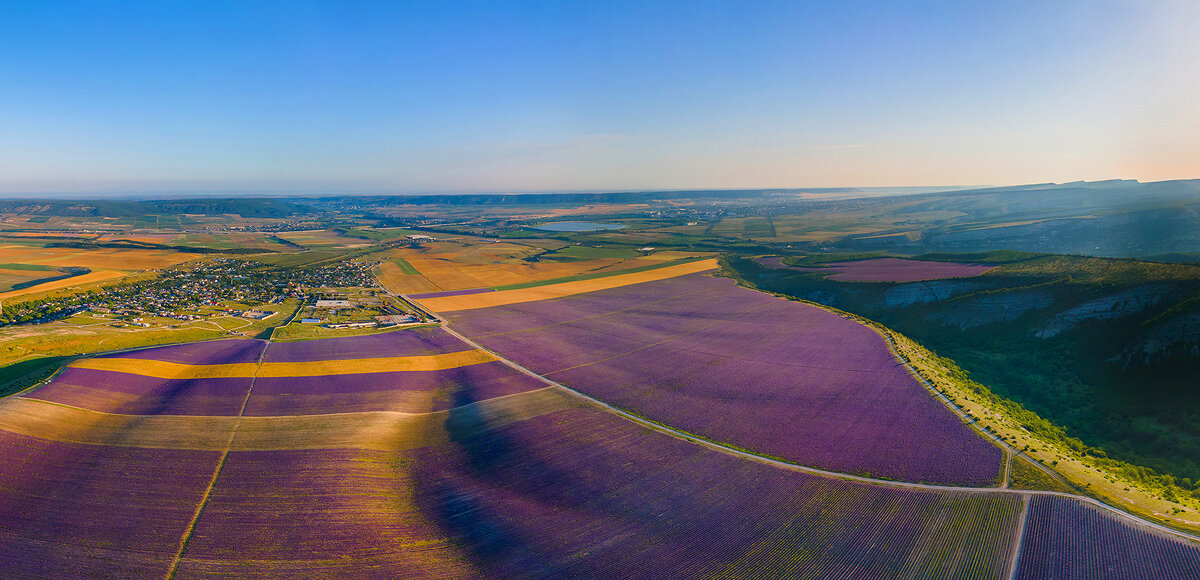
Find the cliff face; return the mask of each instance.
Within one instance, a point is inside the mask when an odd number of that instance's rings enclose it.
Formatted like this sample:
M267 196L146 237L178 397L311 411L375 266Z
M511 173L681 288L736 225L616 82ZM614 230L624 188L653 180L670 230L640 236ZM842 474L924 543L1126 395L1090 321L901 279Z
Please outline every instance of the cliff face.
M1143 286L1137 287L1085 302L1062 312L1044 322L1034 333L1038 338L1049 338L1071 329L1085 320L1112 320L1141 312L1147 308L1161 302L1173 288L1171 284L1148 284Z
M883 298L886 305L890 307L902 307L917 304L934 302L947 299L953 296L981 288L982 283L956 280L935 280L907 283L892 287L886 291Z
M1111 360L1120 364L1125 368L1138 365L1150 366L1168 359L1175 358L1200 357L1200 311L1178 317L1152 327L1138 336L1131 345Z
M1018 291L985 295L962 299L943 310L932 314L931 318L951 326L956 326L963 330L982 325L1000 322L1007 322L1015 320L1025 313L1048 307L1055 301L1052 292L1041 290L1020 290Z

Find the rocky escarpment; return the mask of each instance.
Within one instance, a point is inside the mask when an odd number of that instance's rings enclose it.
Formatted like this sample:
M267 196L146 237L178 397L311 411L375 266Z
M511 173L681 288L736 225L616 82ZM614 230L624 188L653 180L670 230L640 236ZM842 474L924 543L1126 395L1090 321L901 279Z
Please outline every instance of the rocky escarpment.
M1148 284L1085 302L1055 315L1043 323L1034 333L1038 338L1048 338L1056 336L1073 328L1081 322L1089 320L1111 320L1137 313L1161 302L1172 289L1170 284Z
M980 283L955 280L938 281L922 281L902 284L889 289L884 295L884 300L888 307L901 307L944 300L956 295L972 291L981 287Z
M1112 360L1127 368L1136 364L1149 365L1169 358L1182 357L1200 357L1200 311L1178 317L1152 327L1143 333L1128 347Z
M1023 290L1013 292L989 294L961 299L944 310L933 314L932 318L950 326L956 326L964 330L969 328L997 322L1012 321L1026 313L1050 306L1054 299L1050 291L1034 290Z

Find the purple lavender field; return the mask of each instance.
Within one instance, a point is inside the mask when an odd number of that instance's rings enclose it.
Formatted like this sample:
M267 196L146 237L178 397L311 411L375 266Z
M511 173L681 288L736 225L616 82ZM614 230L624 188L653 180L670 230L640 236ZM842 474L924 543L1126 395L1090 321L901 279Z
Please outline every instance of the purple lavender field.
M1041 496L1035 496L1031 501L1023 544L1015 577L1022 580L1176 579L1180 580L1200 578L1200 546L1154 531L1129 524L1108 513L1075 499Z
M814 467L905 480L981 486L996 482L1002 451L972 431L924 389L892 355L883 339L869 328L824 310L736 286L731 280L695 275L550 300L448 314L454 327L489 348L561 383L649 418L704 437Z
M267 344L265 341L245 339L227 339L221 340L147 348L103 356L107 358L126 358L154 360L186 364L252 363L257 361Z
M438 411L491 398L542 388L547 385L537 379L514 371L502 362L490 362L437 371L419 371L280 378L258 378L245 411L246 415L289 415L391 410L409 412L423 412Z
M179 577L274 577L432 578L465 576L468 569L453 546L436 525L411 506L411 454L342 450L231 452L180 564Z
M263 359L267 362L302 362L328 360L344 360L362 358L414 356L469 350L469 346L439 328L427 327L360 336L289 342L272 342Z
M1004 569L1021 503L1013 495L924 492L860 484L788 471L734 457L653 432L598 410L575 410L555 413L490 431L456 435L452 443L420 453L413 466L414 498L423 512L439 523L446 535L468 549L486 576L501 577L528 576L607 578L782 577L829 578L997 578Z
M6 578L160 577L165 572L215 468L218 452L164 450L57 443L0 431L0 576Z
M237 415L251 384L251 378L166 379L116 372L77 368L66 368L49 383L24 396L109 413L149 415Z

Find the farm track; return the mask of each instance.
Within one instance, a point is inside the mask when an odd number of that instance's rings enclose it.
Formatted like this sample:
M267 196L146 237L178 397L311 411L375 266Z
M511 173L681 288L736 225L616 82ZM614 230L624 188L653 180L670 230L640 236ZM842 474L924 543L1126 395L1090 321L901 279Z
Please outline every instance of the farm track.
M1019 562L1020 554L1024 541L1024 537L1028 519L1029 507L1032 495L1028 493L1022 493L1022 509L1017 522L1018 527L1014 534L1013 543L1010 553L1010 559L1008 563L1007 572L1005 576L1006 580L1013 580L1016 575Z

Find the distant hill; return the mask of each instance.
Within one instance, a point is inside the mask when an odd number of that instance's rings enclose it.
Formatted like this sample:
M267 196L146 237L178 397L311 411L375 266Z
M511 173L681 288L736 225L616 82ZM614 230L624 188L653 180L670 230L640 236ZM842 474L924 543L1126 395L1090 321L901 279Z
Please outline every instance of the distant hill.
M76 200L0 200L0 213L12 213L26 215L111 217L121 217L154 214L197 214L214 215L235 214L244 217L266 217L281 218L311 212L311 207L295 200L276 198L246 198L229 197L225 198L205 198L158 200L124 200L102 199Z
M1200 180L1172 181L1148 183L1126 180L1057 184L1041 184L908 196L901 200L893 198L879 203L893 205L898 222L911 215L916 226L898 226L891 235L867 234L846 237L836 245L846 251L891 250L910 252L967 252L1005 249L1115 257L1135 257L1200 251ZM924 221L917 216L940 215L938 220Z

